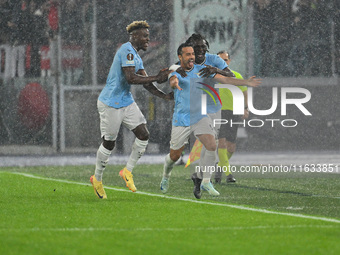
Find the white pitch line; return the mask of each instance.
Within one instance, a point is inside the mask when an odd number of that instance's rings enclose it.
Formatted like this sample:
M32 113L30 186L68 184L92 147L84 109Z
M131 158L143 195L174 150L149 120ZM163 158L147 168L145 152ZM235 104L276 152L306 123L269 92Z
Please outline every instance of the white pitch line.
M260 226L246 226L224 227L204 227L191 228L193 227L187 228L92 228L94 227L86 228L75 228L77 227L71 228L27 228L19 229L21 228L11 229L0 229L0 232L19 232L23 231L28 232L39 232L43 231L54 232L93 232L97 231L102 232L102 231L111 232L131 232L133 231L138 232L157 231L161 232L166 231L170 232L195 231L214 231L237 230L246 230L269 229L286 229L309 228L339 228L335 225L278 225L280 226L272 225L264 226L258 225Z
M306 215L293 213L280 212L272 211L265 209L260 209L243 206L227 204L225 203L218 203L199 200L188 199L184 198L169 196L159 194L155 194L146 192L137 191L135 194L145 195L155 197L159 197L167 199L171 199L175 200L201 204L219 206L232 208L257 212L269 214L289 216L300 218L308 219L326 221L324 222L340 223L340 220L331 218L322 217ZM4 172L0 171L0 173L6 173L15 174L27 177L32 178L43 180L59 182L64 183L81 185L85 186L89 186L91 184L58 179L36 176L31 174L15 172ZM103 186L107 189L118 191L131 193L132 192L126 189L115 188L107 186Z

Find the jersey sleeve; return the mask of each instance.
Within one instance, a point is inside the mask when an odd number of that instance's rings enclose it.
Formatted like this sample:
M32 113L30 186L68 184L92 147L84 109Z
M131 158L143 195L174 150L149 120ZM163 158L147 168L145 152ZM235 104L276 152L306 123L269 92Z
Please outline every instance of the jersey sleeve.
M173 72L168 75L168 79L169 79L174 76L176 75L177 78L181 76L176 72Z
M169 70L174 71L168 75L168 79L170 79L172 77L171 74L176 71L179 67L182 67L180 65L174 64L170 66L169 69Z
M226 68L227 66L228 68L228 66L224 60L220 57L217 55L213 55L214 57L213 62L215 67L216 67L222 70Z
M123 47L125 48L121 48L119 51L121 62L122 67L136 66L136 61L138 56L137 55L134 50L129 48L130 47ZM141 63L141 66L142 68L139 67L139 69L144 69L143 65Z
M143 62L141 61L140 60L139 66L139 70L144 70Z

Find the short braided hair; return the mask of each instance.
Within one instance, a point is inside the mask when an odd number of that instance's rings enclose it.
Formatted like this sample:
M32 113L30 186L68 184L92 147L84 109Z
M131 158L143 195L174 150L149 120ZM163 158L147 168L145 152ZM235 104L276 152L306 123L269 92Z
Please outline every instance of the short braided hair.
M209 44L205 37L198 33L194 33L187 39L186 43L194 44L194 41L199 40L204 40L206 43L208 50L209 48Z
M145 21L134 21L126 27L126 29L129 34L138 29L145 28L149 28L149 24Z

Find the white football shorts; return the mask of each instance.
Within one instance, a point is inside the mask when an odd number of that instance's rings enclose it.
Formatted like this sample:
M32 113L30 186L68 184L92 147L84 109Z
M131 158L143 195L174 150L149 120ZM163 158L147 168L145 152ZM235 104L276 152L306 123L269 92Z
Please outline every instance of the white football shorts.
M221 118L221 110L217 111L219 112L213 113L209 113L207 114L208 116L211 120L213 127L215 130L217 136L218 138L220 128L221 126L221 124L216 124L221 122L219 121L214 125L214 121L216 118L216 120L220 120Z
M111 141L115 141L117 137L120 127L122 124L130 130L134 129L138 126L142 124L146 124L146 120L135 101L127 107L115 108L108 106L102 102L98 100L97 102L97 106L100 117L100 123L101 137L104 137L105 140Z
M215 129L213 128L211 118L207 117L204 117L198 122L193 125L188 127L178 126L172 126L171 137L170 145L170 149L174 150L178 150L186 144L188 144L188 140L191 133L195 135L196 139L198 135L207 134L212 134L216 139L217 135Z

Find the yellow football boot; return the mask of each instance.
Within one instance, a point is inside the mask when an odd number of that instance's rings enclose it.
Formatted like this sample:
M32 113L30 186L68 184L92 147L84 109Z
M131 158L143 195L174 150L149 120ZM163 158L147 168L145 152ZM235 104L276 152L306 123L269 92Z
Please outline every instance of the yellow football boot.
M91 182L94 189L94 192L98 198L103 199L107 199L107 196L103 187L102 181L97 181L94 175L93 174L90 178L90 182Z
M125 167L125 168L120 171L119 174L122 177L126 184L126 188L127 186L132 192L136 192L137 189L136 188L134 184L133 177L132 173Z

